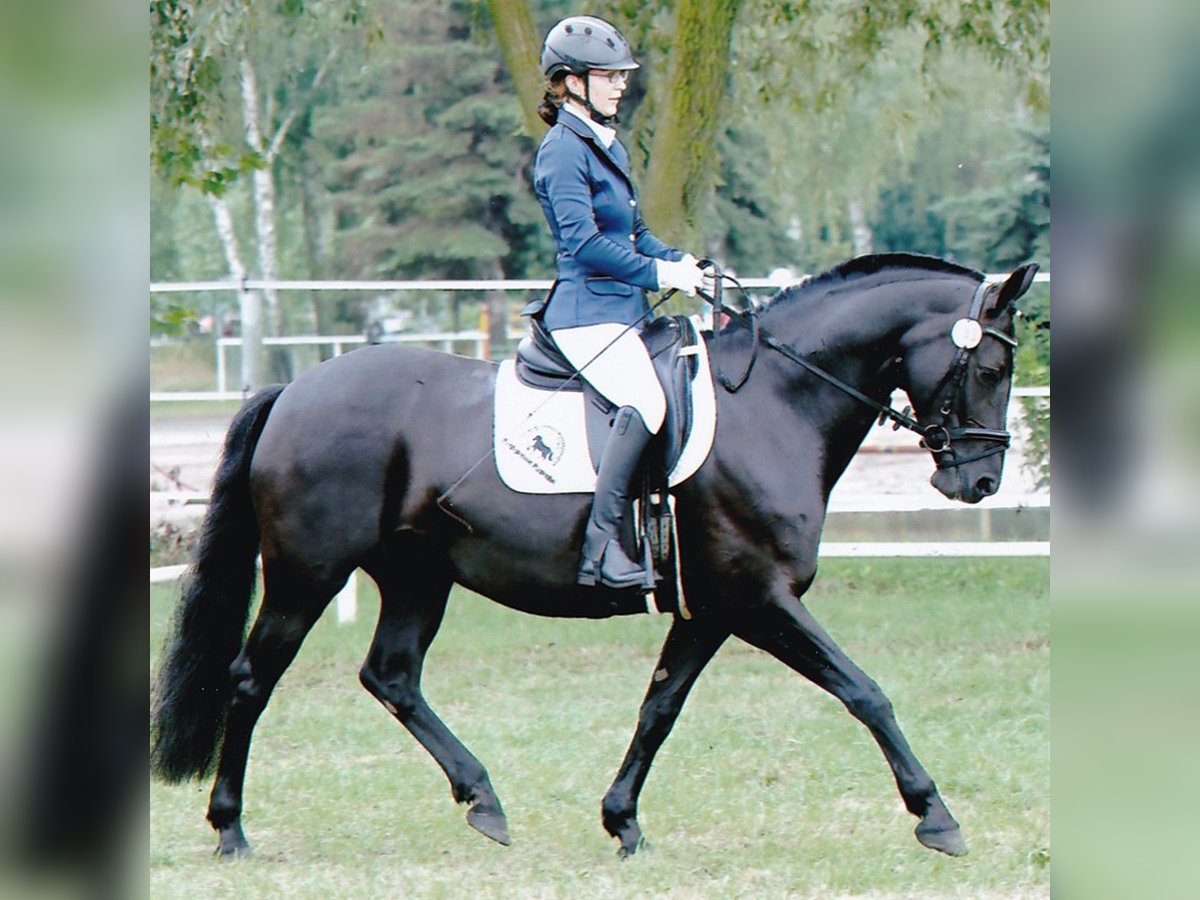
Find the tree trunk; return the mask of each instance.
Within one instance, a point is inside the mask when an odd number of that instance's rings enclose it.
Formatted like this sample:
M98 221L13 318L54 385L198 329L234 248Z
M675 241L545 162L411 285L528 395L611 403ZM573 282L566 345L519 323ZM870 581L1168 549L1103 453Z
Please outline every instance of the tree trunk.
M318 165L307 152L303 152L300 162L300 181L303 233L308 277L312 280L323 280L325 272L326 243L320 220L320 204L315 187L319 182L320 174ZM313 319L315 333L319 335L327 334L329 326L326 320L324 292L310 290L307 294ZM318 346L319 359L323 361L331 356L331 351L323 346Z
M543 36L537 30L528 0L487 0L495 35L499 42L502 55L520 104L526 131L535 139L539 139L547 127L537 114L536 109L544 91L544 81L540 72L540 55Z
M262 298L258 292L244 289L246 271L241 259L231 214L223 197L208 192L206 196L213 213L216 230L224 250L231 278L239 284L238 293L242 343L241 352L241 389L248 391L261 387L264 382L262 343L263 334L262 321Z
M259 116L258 91L256 75L252 64L243 48L241 63L241 89L246 141L252 151L262 156L264 165L254 170L252 180L254 201L259 273L264 280L273 281L278 276L277 251L274 218L274 187L272 167L273 159L268 157L268 149L263 140ZM277 292L272 286L264 289L267 309L267 320L273 334L278 334L281 321Z
M733 25L741 0L679 0L675 15L675 33L668 59L668 76L659 97L648 171L643 191L643 213L648 226L663 239L678 246L694 243L697 213L703 208L712 185L717 156L716 143L720 109L727 91Z
M266 302L266 321L268 333L273 336L281 336L283 331L283 318L277 290L271 283L278 279L277 246L275 223L275 192L273 166L274 156L263 140L259 114L257 79L253 65L243 48L241 63L241 88L246 141L251 149L262 156L263 166L254 170L252 177L259 274L269 285L263 290ZM289 381L293 374L292 359L285 348L277 347L270 357L273 379Z

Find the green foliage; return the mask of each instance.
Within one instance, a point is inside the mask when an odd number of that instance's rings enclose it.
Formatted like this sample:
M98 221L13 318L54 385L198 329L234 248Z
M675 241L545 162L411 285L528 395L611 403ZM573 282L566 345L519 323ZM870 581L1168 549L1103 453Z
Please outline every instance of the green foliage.
M933 214L942 216L949 226L946 242L952 256L994 271L1007 271L1027 261L1035 260L1045 267L1049 267L1050 199L1050 141L1048 131L1038 133L1026 132L1024 145L1018 151L988 163L1002 174L986 186L956 197L950 197L932 204Z
M815 110L831 109L855 92L858 77L894 54L898 44L915 57L927 87L936 86L935 68L943 51L954 48L976 52L995 66L1015 72L1024 99L1034 108L1045 109L1048 104L1049 0L795 0L754 0L748 9L749 19L763 31L762 53L749 63L753 71L763 76L758 89L769 102L780 83L790 85L786 97Z
M381 18L387 39L373 52L370 65L342 101L320 109L314 117L313 129L320 142L334 216L339 274L357 277L465 277L493 275L498 260L504 273L521 278L547 244L544 224L527 179L534 142L521 134L523 116L504 79L499 53L483 52L470 33L465 6L411 0L391 7Z
M150 156L153 169L161 177L177 185L188 185L221 195L242 175L266 164L258 152L235 149L234 143L220 140L229 127L240 128L240 117L230 115L228 108L239 61L263 37L266 44L280 39L295 40L306 29L318 29L327 37L356 31L368 39L372 34L365 0L286 0L268 5L253 4L248 0L150 0Z
M764 275L781 266L795 266L801 258L799 242L788 224L786 199L774 188L773 180L764 178L764 170L773 170L779 161L764 157L763 120L751 117L739 117L737 121L724 128L719 141L720 174L715 193L712 212L702 223L706 254L718 257L739 273Z
M196 311L192 306L173 299L168 295L152 294L150 300L150 335L183 335L186 331L188 323L196 318Z
M226 145L212 146L209 137L219 118L219 109L224 101L225 66L221 57L221 40L211 40L211 36L228 34L245 11L242 0L224 0L201 16L197 5L187 0L152 0L150 39L150 129L152 166L160 175L177 184L188 184L219 193L242 171L233 151Z

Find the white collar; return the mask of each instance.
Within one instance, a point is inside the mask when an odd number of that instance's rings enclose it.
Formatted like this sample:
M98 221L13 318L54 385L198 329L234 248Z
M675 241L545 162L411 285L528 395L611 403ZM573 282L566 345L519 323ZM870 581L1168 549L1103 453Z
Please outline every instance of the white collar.
M589 116L577 109L568 101L563 104L561 110L569 112L586 123L597 136L606 149L611 147L616 137L616 130L597 122Z

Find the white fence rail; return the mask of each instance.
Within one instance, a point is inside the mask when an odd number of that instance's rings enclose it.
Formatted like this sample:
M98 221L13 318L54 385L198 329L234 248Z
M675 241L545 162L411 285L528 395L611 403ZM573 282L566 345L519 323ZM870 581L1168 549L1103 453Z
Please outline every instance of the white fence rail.
M237 282L229 279L186 282L156 282L149 285L150 293L238 292L271 289L278 291L371 291L381 293L419 291L505 292L510 291L548 291L554 282L546 279L408 280L294 280L248 278ZM180 392L168 397L165 392L153 392L150 400L238 399L242 394L228 389L227 348L241 346L242 338L218 337L216 349L216 392ZM451 351L455 343L470 343L475 356L481 358L485 355L488 335L478 330L389 335L388 342L438 345L442 350ZM340 355L346 347L367 343L363 335L298 335L285 337L263 337L263 345L293 347L311 345L332 347L333 355ZM806 280L810 275L791 275L786 273L775 277L740 279L747 289L779 289ZM1039 272L1034 282L1050 283L1050 272ZM990 281L1002 281L1008 273L990 273L985 276Z

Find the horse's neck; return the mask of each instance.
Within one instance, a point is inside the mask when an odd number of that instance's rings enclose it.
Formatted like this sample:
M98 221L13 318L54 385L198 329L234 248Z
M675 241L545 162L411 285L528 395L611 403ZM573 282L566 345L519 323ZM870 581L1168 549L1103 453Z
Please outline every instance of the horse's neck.
M898 384L898 369L891 364L901 352L901 338L921 316L921 304L912 300L912 295L894 282L843 284L823 294L796 298L764 314L763 325L775 336L842 381L885 404ZM802 370L797 364L785 360L780 368L780 395L793 398L802 407L796 412L807 417L824 442L823 488L828 494L865 439L875 419L876 411L836 386Z
M801 297L780 304L778 309L769 308L763 319L765 325L779 337L804 354L819 354L832 366L853 368L859 360L867 368L897 348L900 336L919 318L918 304L904 300L910 295L894 282L868 282L861 285L840 285L810 297Z
M807 357L827 371L860 390L868 392L886 387L888 391L896 385L881 385L879 379L899 352L901 337L919 317L916 304L903 300L905 293L893 282L860 285L842 285L811 297L800 297L767 310L763 317L763 325L780 340ZM850 399L848 395L821 381L816 387ZM797 368L796 375L808 378Z

